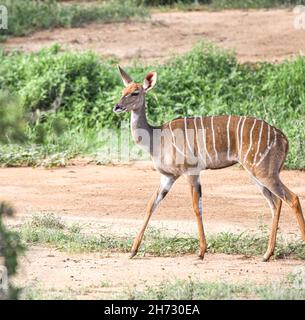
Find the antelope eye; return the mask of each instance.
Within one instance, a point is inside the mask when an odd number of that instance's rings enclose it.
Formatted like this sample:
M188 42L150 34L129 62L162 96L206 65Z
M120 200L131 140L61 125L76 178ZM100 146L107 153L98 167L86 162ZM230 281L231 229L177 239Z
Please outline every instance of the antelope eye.
M131 96L137 96L139 93L139 91L135 91L131 93Z

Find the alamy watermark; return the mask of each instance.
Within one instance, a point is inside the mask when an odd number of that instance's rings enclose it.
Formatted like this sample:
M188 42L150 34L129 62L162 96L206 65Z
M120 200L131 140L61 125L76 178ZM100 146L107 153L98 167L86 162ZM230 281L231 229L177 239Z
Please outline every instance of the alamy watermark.
M150 130L140 128L132 130L130 134L129 122L122 122L120 130L104 129L99 132L99 139L102 145L97 152L97 157L102 163L104 156L113 162L128 163L134 160L148 160L150 155L156 167L179 166L187 166L189 170L189 174L196 174L207 166L207 152L206 131L199 128L195 129L191 128L184 130L184 128L166 128L162 129L157 127ZM136 141L133 144L132 140ZM144 152L139 152L141 150Z
M4 29L8 29L8 11L6 6L2 5L0 5L0 30Z

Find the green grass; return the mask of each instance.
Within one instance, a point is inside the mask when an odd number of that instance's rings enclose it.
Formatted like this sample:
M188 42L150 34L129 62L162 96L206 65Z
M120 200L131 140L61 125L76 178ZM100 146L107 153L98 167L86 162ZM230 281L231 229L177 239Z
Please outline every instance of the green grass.
M288 280L273 284L260 285L256 285L249 283L236 284L217 282L203 282L190 278L187 280L165 281L158 285L153 287L149 286L143 290L135 290L126 294L126 298L139 300L143 299L162 300L221 300L244 299L280 300L305 300L305 286L301 287L295 287L294 282ZM295 277L304 276L304 272L295 275Z
M117 71L115 60L102 60L92 52L78 53L63 51L56 45L49 49L45 49L37 53L0 53L0 97L8 92L15 100L12 104L17 108L16 115L22 110L26 124L26 143L21 146L15 144L6 136L2 137L0 163L4 165L37 165L46 162L47 166L64 165L67 160L78 155L92 155L107 159L103 162L111 161L113 156L108 149L117 145L116 141L109 139L103 130L108 128L119 130L122 121L128 121L129 114L119 116L112 111L113 106L119 99L122 88L122 84ZM286 167L293 169L305 169L305 60L302 56L276 64L267 63L247 64L240 64L233 53L220 49L208 43L203 43L185 55L173 57L165 64L150 66L136 64L126 68L136 81L141 82L145 74L152 69L158 71L158 81L155 90L147 96L149 123L158 124L180 116L232 114L254 116L263 119L281 129L289 137L290 147ZM0 110L7 110L5 99L0 99ZM129 136L125 132L122 137ZM133 146L131 141L126 143Z
M58 249L70 252L90 252L105 251L130 252L133 240L131 235L120 236L105 234L98 234L90 235L82 233L79 225L67 226L62 220L51 214L39 216L35 215L32 220L23 225L19 232L22 240L29 245L41 244L54 246ZM208 253L241 254L247 256L254 256L263 255L266 249L268 238L266 234L245 234L247 233L236 234L225 232L220 233L208 236ZM187 254L195 254L198 250L198 238L191 236L165 236L162 230L154 229L148 229L143 242L140 248L139 255L143 255L148 254L156 256L175 256ZM276 248L275 255L276 258L285 258L290 257L305 260L305 244L300 240L285 241L279 237Z
M211 9L215 10L232 9L247 9L254 8L252 9L266 8L289 7L295 6L301 4L305 4L305 0L196 0L198 1L192 0L139 0L138 3L142 3L149 7L157 7L161 9L166 9L173 8L181 10L198 10L203 9L207 10Z
M7 167L26 166L37 166L41 165L45 167L56 167L65 166L71 159L81 155L89 154L94 158L95 153L97 150L101 150L104 144L103 140L98 139L98 134L93 130L88 129L86 130L77 130L71 129L69 132L68 128L63 134L58 137L55 135L54 139L56 143L50 141L38 144L30 141L22 145L13 143L0 145L0 164ZM101 163L107 163L105 156L105 161ZM47 137L50 139L51 135Z
M42 215L34 214L31 220L30 226L34 228L39 228L56 229L58 230L63 229L66 227L65 223L58 217L53 213L51 211L50 213L46 213Z
M20 296L20 300L74 300L77 298L76 295L78 293L74 292L71 288L68 288L64 290L57 290L54 288L47 290L41 288L31 287L25 287L27 288L23 288Z
M305 299L305 268L300 266L287 275L286 279L273 283L267 283L263 285L248 282L244 283L202 282L191 277L187 280L164 281L158 285L147 285L144 289L130 288L115 298L124 299L154 299L158 300L171 299L177 300L212 299L241 299L286 300ZM53 213L48 213L41 215L35 215L18 230L21 240L28 245L48 245L67 252L88 252L129 252L133 240L131 236L100 235L85 234L78 224L69 225ZM198 249L198 239L187 235L173 236L165 236L162 230L150 229L146 234L139 255L149 254L156 256L175 256L185 254L194 254ZM208 253L243 254L247 256L261 255L265 251L266 241L266 235L259 235L220 233L208 237ZM32 288L25 288L22 293L22 299L65 299L69 297L76 299L80 292L71 288L67 291L53 289L48 291ZM285 242L279 238L276 258L284 257L304 259L305 245L299 241ZM111 288L112 284L107 281L100 281L98 288ZM93 292L97 287L88 290Z
M149 15L147 10L142 5L136 5L134 1L130 0L111 0L104 3L84 4L63 4L54 0L37 1L31 0L1 0L0 4L6 6L8 11L9 21L7 30L1 30L0 36L4 39L8 36L22 36L38 30L59 27L77 27L94 21L104 23L124 21L131 19L143 19Z
M296 5L303 4L305 3L304 0L211 0L211 7L218 9L230 9L234 8L243 9L256 8L254 9L263 8L286 7L291 7Z

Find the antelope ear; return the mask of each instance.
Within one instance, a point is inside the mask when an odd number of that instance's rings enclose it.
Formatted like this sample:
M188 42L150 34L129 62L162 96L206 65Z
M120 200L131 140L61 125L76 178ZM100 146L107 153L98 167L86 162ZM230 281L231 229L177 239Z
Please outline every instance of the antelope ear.
M118 65L118 68L122 79L125 86L126 87L131 83L133 82L132 78L119 66L121 65Z
M149 72L146 76L144 80L143 87L146 92L150 90L155 86L157 79L157 73L153 71L151 72Z

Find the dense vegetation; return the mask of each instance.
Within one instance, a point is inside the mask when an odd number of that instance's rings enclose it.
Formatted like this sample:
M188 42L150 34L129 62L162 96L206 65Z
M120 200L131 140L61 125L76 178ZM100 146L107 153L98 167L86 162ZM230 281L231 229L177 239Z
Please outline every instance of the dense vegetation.
M104 23L113 22L124 21L131 18L143 18L148 15L148 11L142 6L137 4L131 0L111 0L104 3L96 3L87 5L83 4L63 4L55 0L46 0L42 1L32 0L2 0L0 4L5 5L8 11L9 21L7 30L0 30L0 35L4 40L6 36L16 35L14 36L21 36L37 30L58 27L74 27L83 25L83 24L95 21Z
M22 146L10 143L11 137L6 135L6 142L2 138L0 162L7 165L35 164L40 163L51 154L55 164L62 164L64 160L77 154L94 153L102 144L97 132L104 128L119 128L121 120L127 120L129 115L118 116L112 112L112 108L119 98L122 85L116 67L116 62L112 60L100 61L99 57L90 52L82 53L62 52L58 46L35 53L26 53L0 54L0 88L3 96L13 95L13 103L0 98L0 112L8 112L13 118L7 121L20 121L20 112L27 114L20 128L26 123L25 137L27 142ZM179 57L174 57L165 65L150 66L134 65L126 69L134 76L135 81L141 81L147 71L154 69L159 73L158 82L155 90L147 96L149 121L155 125L179 116L231 114L256 116L265 120L283 130L290 140L290 152L286 165L290 168L305 168L305 59L301 57L278 64L265 63L253 65L238 63L234 55L206 43L198 46L189 53Z

